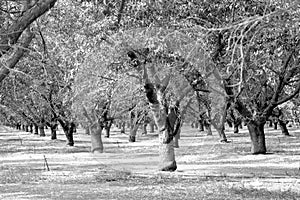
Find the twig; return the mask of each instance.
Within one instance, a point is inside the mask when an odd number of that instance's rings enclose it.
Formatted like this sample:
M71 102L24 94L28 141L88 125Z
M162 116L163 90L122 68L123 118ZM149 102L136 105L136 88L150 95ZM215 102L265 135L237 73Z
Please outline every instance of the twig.
M50 169L48 165L48 164L47 160L44 154L44 168L45 170L47 166L47 171L50 171Z

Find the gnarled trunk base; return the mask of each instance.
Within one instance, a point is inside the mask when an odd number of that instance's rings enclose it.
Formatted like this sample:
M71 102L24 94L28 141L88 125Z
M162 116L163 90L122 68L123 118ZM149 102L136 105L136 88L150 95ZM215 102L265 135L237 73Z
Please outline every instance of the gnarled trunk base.
M250 134L252 144L251 147L251 153L254 154L266 154L265 133L264 135L264 124L266 123L260 123L252 121L250 121L247 126Z

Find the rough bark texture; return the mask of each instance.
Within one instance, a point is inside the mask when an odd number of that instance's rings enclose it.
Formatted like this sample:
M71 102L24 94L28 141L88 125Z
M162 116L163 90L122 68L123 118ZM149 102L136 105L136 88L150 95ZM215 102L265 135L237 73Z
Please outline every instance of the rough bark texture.
M251 119L248 124L247 126L250 134L252 144L251 146L251 150L252 154L265 154L266 152L265 138L264 129L264 125L265 123L253 121Z
M103 153L103 144L101 136L103 128L99 125L97 125L99 124L95 125L91 127L90 126L91 142L91 152L94 153Z

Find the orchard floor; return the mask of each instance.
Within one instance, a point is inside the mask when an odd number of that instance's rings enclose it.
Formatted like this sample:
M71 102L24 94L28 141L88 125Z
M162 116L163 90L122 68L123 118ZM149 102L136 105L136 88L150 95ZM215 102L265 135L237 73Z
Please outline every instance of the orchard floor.
M43 137L5 127L0 127L0 200L37 199L53 199L66 200L84 199L88 200L93 199L147 200L166 199L178 200L185 199L226 199L230 200L247 199L300 199L300 129L290 128L291 136L287 137L281 135L279 130L265 129L268 154L264 155L250 155L250 139L246 128L242 129L239 134L233 134L231 128L226 131L230 143L219 143L217 133L213 131L213 136L208 136L203 132L192 129L188 126L183 126L179 149L176 149L176 157L178 168L176 172L159 172L156 168L158 161L158 136L152 132L145 135L138 135L136 143L128 143L128 135L119 133L118 128L112 128L111 138L103 138L105 153L94 155L90 153L90 138L80 130L74 135L75 143L74 147L65 146L65 136L59 131L57 140L50 140L49 132Z

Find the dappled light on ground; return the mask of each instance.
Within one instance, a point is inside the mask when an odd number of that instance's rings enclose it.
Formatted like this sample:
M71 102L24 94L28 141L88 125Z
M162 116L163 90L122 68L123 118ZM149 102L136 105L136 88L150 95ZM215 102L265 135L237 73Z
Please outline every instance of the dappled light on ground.
M226 132L230 143L220 143L215 131L211 137L202 132L184 125L180 141L180 148L176 150L178 168L176 172L170 173L157 171L158 156L157 135L153 133L146 135L138 135L136 143L128 143L128 135L119 133L119 129L113 128L110 138L103 138L104 144L104 154L90 154L90 143L89 136L84 134L82 129L74 135L75 147L69 147L65 145L66 141L62 131L58 131L58 140L50 140L50 134L46 131L47 137L42 137L24 132L19 132L3 126L0 131L0 199L142 199L211 199L300 199L300 130L290 130L292 137L283 137L278 130L266 129L267 146L269 154L263 155L250 155L250 139L245 127L239 134L233 134L229 128Z

